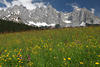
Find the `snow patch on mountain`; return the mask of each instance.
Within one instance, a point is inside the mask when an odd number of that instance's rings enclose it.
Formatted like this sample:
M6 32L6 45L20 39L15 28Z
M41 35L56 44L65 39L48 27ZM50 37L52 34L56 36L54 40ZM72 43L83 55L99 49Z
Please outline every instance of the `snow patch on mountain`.
M86 26L86 24L87 23L83 22L79 25L82 26Z
M15 14L19 15L20 13L20 11L18 10L14 12L16 13Z
M93 13L95 13L95 9L93 8L91 8L91 13L95 14Z
M7 18L11 16L12 15L9 15L5 17L7 17Z
M66 20L62 22L69 23L73 23L71 21L67 20Z
M29 21L28 25L31 25L29 26L34 25L39 27L44 26L52 26L53 27L57 24L48 24L45 22L37 22Z

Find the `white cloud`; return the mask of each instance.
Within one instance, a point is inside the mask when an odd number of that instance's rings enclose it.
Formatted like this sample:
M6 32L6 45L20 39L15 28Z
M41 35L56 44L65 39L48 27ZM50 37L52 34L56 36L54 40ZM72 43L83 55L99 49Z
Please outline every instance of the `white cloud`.
M80 11L81 10L78 6L74 5L72 6L74 10L76 10Z
M5 5L8 7L11 7L11 3L10 3L5 0L3 0Z
M82 9L78 7L80 6L76 3L66 3L66 6L70 6L75 10L81 11L80 10Z
M5 0L4 0L0 1L0 2L6 5L7 7L11 7L17 5L19 6L22 5L28 9L31 10L36 8L37 5L39 7L45 5L42 3L41 2L39 6L39 4L34 4L31 2L38 1L43 1L41 0L14 0L10 3Z
M1 0L0 3L2 3L6 5L6 7L11 7L11 3L10 3L5 0Z
M12 1L12 6L18 5L19 7L21 4L21 2L17 1Z
M76 3L72 3L72 5L70 6L72 6L74 10L76 10L80 11L82 9L78 7L80 6Z
M1 3L6 5L6 7L0 7L0 10L3 10L4 8L4 10L9 7L11 7L11 4L5 0L0 0L0 4Z
M32 5L32 0L16 0L12 1L12 3L13 7L15 5L22 5L28 9L31 10L35 8L33 4Z

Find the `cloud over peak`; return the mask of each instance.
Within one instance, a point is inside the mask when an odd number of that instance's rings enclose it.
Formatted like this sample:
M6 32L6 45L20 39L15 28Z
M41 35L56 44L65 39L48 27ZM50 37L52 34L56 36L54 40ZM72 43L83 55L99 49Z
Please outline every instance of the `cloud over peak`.
M7 8L10 7L17 5L19 6L22 5L28 9L31 10L35 9L36 7L36 4L34 4L31 2L38 1L43 1L41 0L13 0L11 3L6 1L7 0L1 0L0 2L6 5ZM45 5L43 4L45 3L40 3L41 6ZM37 5L38 7L39 5L40 4Z

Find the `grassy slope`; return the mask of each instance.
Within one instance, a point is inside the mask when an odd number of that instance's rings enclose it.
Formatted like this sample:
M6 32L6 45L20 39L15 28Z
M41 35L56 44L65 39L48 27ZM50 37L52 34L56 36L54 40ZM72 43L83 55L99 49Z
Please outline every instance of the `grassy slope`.
M100 67L100 65L95 65L99 63L100 61L100 27L88 27L84 28L72 28L58 29L50 30L34 31L30 31L18 33L0 34L0 62L1 66L5 67L9 67L7 65L10 67L15 67L15 65L19 67L19 66L32 67L69 67Z

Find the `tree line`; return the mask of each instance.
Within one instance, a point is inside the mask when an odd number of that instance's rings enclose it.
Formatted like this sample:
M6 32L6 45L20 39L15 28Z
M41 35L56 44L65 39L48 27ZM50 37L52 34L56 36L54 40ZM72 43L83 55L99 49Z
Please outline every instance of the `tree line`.
M30 26L26 25L23 23L17 23L13 21L4 20L0 19L0 33L9 32L17 32L31 30L39 30L50 29L52 27L44 26L40 27L34 26ZM57 24L55 27L58 28L61 26Z

